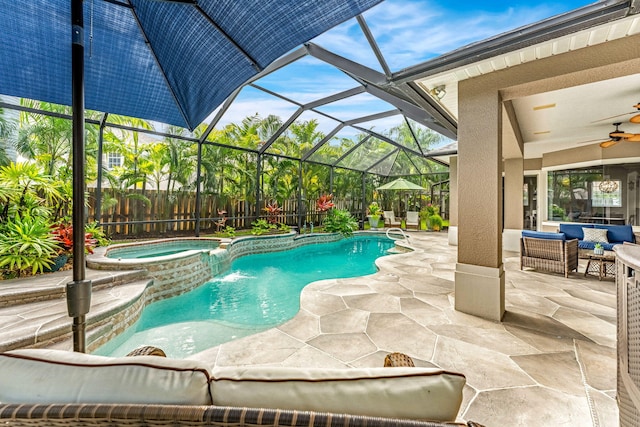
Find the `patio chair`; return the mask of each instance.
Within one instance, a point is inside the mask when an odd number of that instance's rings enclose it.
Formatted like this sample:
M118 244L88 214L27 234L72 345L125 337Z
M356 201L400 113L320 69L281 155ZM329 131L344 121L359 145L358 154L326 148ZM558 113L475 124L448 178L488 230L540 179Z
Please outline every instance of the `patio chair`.
M520 269L527 267L561 273L567 278L570 271L578 271L578 239L566 240L564 233L554 233L531 231L523 231L521 239L521 256Z
M411 227L413 227L417 230L421 229L420 228L420 223L419 212L415 211L407 211L406 214L406 219L405 224L407 229Z
M397 220L393 211L383 211L384 222L385 226L392 227L399 227L402 223L398 220Z
M219 232L226 226L226 220L227 222L226 213L228 213L224 210L218 210L218 215L222 217L217 221L215 221L216 231Z

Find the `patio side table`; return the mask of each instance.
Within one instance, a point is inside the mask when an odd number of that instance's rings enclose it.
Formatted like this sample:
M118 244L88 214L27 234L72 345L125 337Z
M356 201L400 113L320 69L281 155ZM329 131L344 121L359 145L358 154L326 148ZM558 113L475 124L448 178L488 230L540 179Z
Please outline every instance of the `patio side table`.
M605 251L604 254L595 254L593 251L589 251L584 255L589 258L584 275L592 274L598 276L600 281L608 276L614 278L616 273L615 256L615 252L611 251Z

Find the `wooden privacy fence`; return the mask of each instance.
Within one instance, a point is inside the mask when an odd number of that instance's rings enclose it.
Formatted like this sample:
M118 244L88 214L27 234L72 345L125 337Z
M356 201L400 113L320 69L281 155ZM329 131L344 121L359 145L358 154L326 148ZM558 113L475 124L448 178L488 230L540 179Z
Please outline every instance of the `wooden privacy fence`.
M108 207L103 207L99 216L96 212L96 188L88 188L88 221L97 221L103 225L105 233L110 237L125 236L129 237L158 236L173 234L194 234L196 227L196 192L184 192L170 193L166 191L131 189L124 192L112 189L102 189L104 199L112 199ZM255 203L244 201L224 201L217 195L201 194L200 231L207 234L216 230L215 222L222 218L218 211L226 211L226 225L239 229L251 228L251 223L256 220ZM315 200L303 201L300 214L303 223L319 225L326 214L317 210ZM277 221L292 226L298 225L298 201L295 199L282 202L282 213L277 216ZM362 208L360 201L338 200L335 207L349 210L358 218ZM267 212L261 209L257 214L258 218L267 218ZM260 205L266 207L266 201Z

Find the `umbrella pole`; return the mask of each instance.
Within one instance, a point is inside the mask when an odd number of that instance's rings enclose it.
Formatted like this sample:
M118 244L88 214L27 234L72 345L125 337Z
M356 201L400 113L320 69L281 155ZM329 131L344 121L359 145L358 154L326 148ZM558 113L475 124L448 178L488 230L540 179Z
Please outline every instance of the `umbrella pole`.
M83 0L72 0L71 9L72 33L72 96L73 146L73 216L72 220L73 230L73 281L66 284L67 305L69 316L73 318L72 330L74 352L86 352L85 335L86 324L85 316L89 311L91 299L91 281L85 279L85 247L84 218L85 188L84 177L85 173L84 162L85 155L84 100L84 43Z

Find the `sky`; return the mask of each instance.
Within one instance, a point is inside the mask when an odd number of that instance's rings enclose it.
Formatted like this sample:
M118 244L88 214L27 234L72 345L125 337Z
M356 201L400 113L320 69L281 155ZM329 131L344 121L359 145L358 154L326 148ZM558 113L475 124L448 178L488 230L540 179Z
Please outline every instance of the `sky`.
M386 0L363 14L366 21L391 71L395 72L434 58L471 43L593 3L592 1L497 1L485 2L445 0ZM303 104L357 86L357 83L336 69L312 57L306 57L259 80L256 84ZM328 50L380 72L382 68L366 40L357 22L354 18L315 38L312 42ZM254 88L247 87L243 90L217 126L219 128L230 122L239 123L244 117L258 113L262 118L273 113L285 121L298 107ZM342 101L334 105L317 108L323 112L344 120L390 110L394 108L366 93ZM323 132L327 133L336 126L337 122L308 111L302 115L301 120L317 119ZM398 116L366 124L365 127L381 130L400 124L402 118Z

